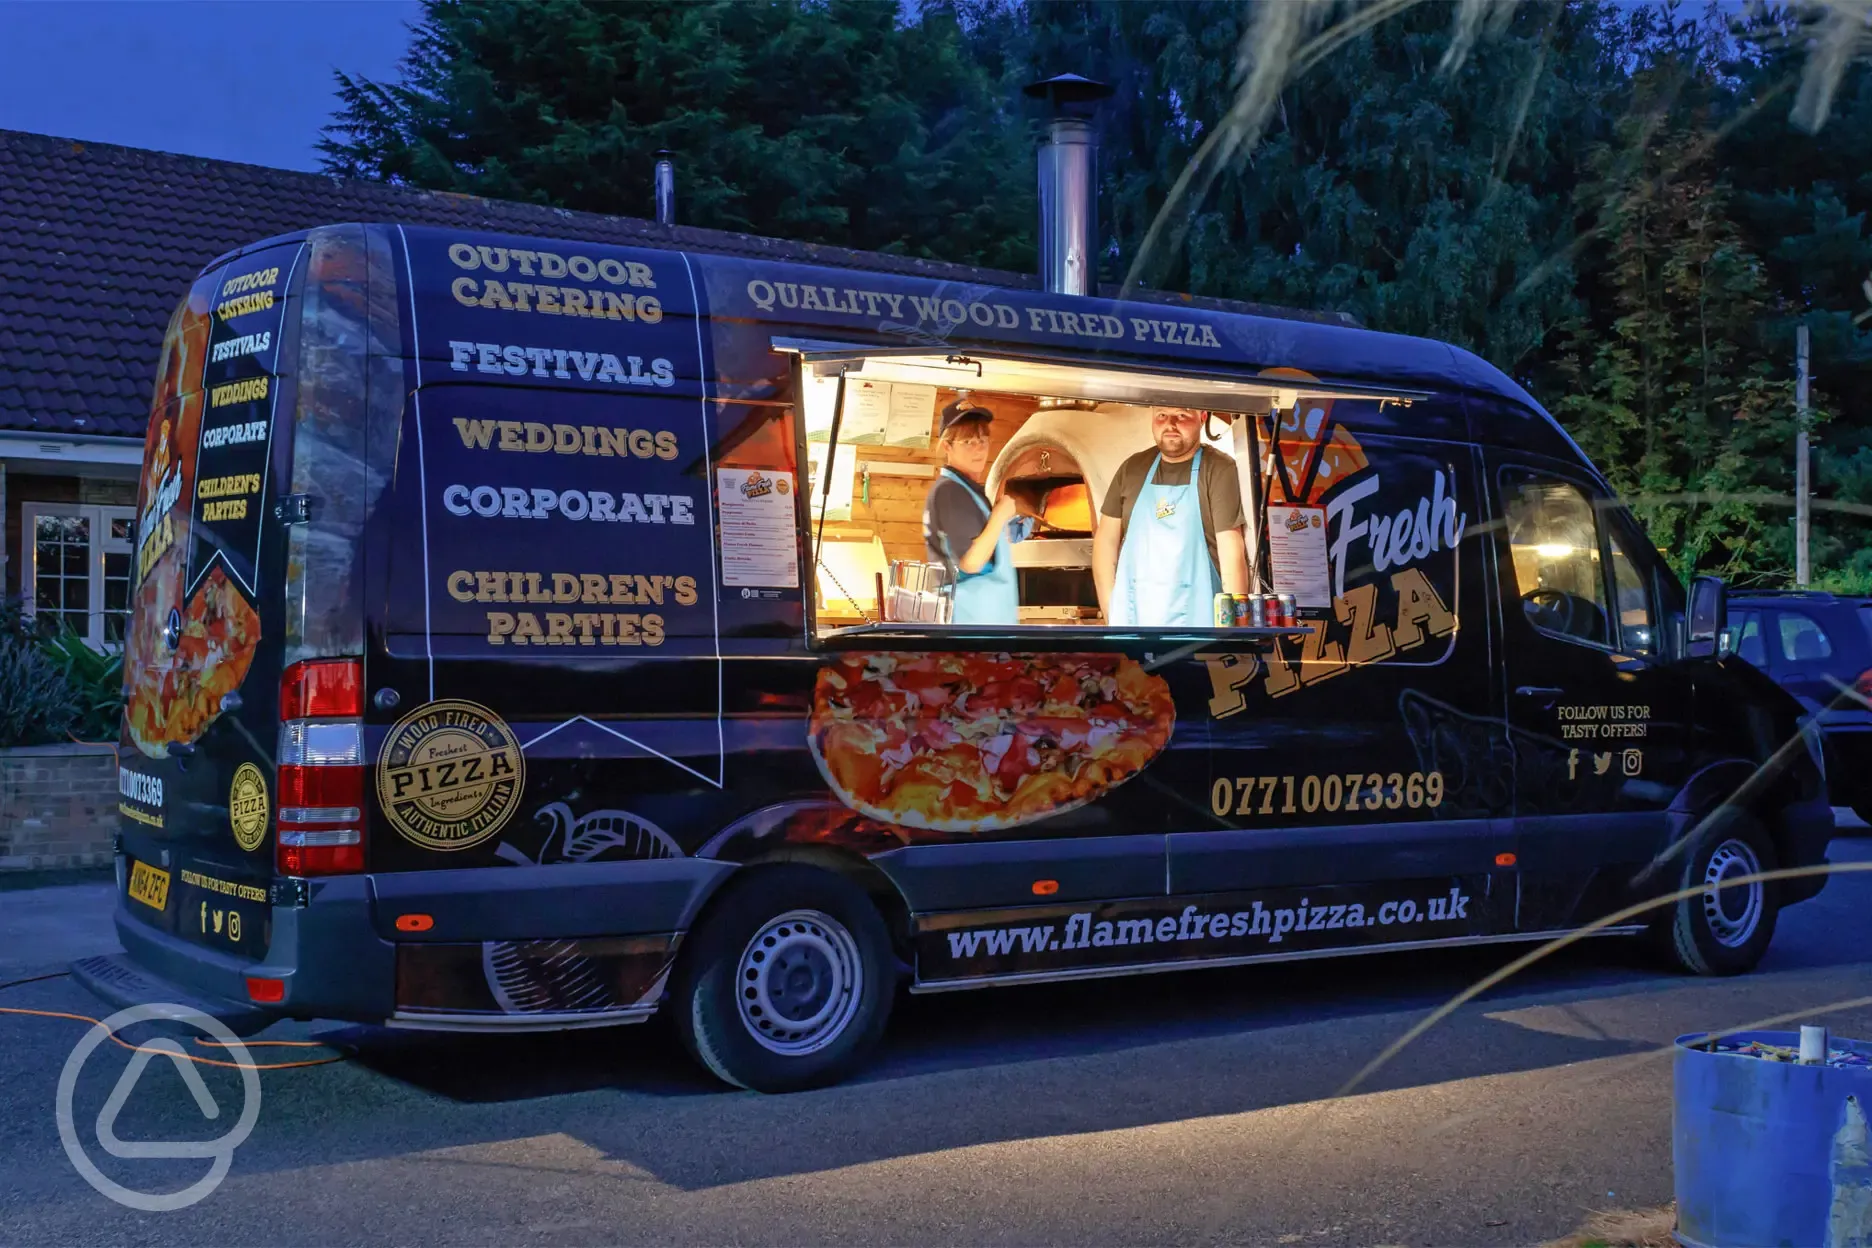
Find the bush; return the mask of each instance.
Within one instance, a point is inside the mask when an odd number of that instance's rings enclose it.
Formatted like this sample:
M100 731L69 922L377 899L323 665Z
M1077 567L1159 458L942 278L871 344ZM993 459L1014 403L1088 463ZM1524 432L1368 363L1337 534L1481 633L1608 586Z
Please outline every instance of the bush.
M39 643L41 652L63 675L78 705L78 722L70 731L84 741L115 741L119 738L123 705L123 666L121 654L95 651L73 632L68 629Z
M81 697L63 671L33 640L14 629L0 633L0 748L65 742L84 718Z
M69 629L52 635L35 626L17 600L0 601L0 748L63 743L73 739L114 742L119 736L123 703L121 655L95 652Z

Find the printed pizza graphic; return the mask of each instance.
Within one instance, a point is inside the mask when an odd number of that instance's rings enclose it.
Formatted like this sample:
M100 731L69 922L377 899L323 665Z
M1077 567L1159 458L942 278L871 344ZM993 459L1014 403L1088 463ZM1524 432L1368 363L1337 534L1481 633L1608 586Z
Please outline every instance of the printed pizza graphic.
M937 831L974 832L1014 827L1087 804L1138 773L1168 745L1174 725L1174 705L1165 681L1118 655L956 653L919 655L854 653L820 669L808 734L813 755L829 785L850 808L880 821Z
M1274 469L1269 424L1265 418L1259 418L1257 434L1261 441L1264 479L1272 502L1318 504L1326 493L1365 470L1369 462L1357 438L1342 425L1332 425L1332 400L1311 403L1304 428L1293 415L1282 419L1279 443L1284 475ZM1288 498L1287 482L1297 489L1307 482L1309 471L1313 476L1302 500ZM1331 435L1322 439L1322 432L1330 426Z
M200 286L174 315L166 333L149 431L133 544L132 613L126 643L126 719L131 740L148 757L166 757L170 744L195 742L221 713L222 698L239 687L250 666L261 634L257 612L218 565L185 601L191 510L196 482L196 454L205 395L185 382L200 375L209 340L210 322Z
M151 575L141 588L129 647L136 659L129 667L127 714L131 738L144 753L163 758L170 744L196 741L221 712L224 695L238 689L250 665L261 633L256 612L218 566L206 577L192 600L178 609L180 628L173 649L163 635L166 619L179 600L182 578L181 557L171 552L157 565L165 575Z

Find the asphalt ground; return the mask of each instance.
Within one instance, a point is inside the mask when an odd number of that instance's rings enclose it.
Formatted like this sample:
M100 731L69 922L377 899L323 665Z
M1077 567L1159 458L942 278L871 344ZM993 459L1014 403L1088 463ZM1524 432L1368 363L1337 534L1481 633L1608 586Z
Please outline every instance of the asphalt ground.
M1437 1025L1351 1096L1334 1097L1347 1080L1426 1014L1519 950L1395 955L902 999L881 1052L861 1075L841 1087L777 1098L725 1090L691 1064L663 1025L504 1038L429 1036L326 1024L276 1026L259 1039L331 1040L350 1056L335 1064L262 1073L259 1115L218 1190L185 1210L145 1214L111 1202L81 1179L61 1144L54 1111L61 1071L87 1025L57 1018L0 1015L0 1243L1000 1244L1173 1243L1488 1245L1538 1243L1573 1230L1592 1209L1656 1207L1671 1199L1669 1046L1676 1035L1800 1013L1847 1036L1872 1037L1872 1007L1825 1008L1872 994L1872 877L1844 874L1817 899L1788 910L1763 967L1737 980L1695 980L1659 971L1631 941L1588 941L1543 962ZM0 983L112 945L107 884L0 890ZM172 1062L157 1056L138 1080L113 1129L122 1141L217 1139L243 1104L238 1072L198 1068L221 1117L209 1122ZM208 1173L209 1161L111 1158L94 1126L132 1056L106 1044L87 1059L74 1083L74 1132L102 1174L145 1193L180 1190ZM0 1007L98 1015L105 1010L67 978L0 990ZM1856 820L1830 852L1833 861L1872 863L1872 841ZM333 1050L258 1047L256 1061L306 1060Z

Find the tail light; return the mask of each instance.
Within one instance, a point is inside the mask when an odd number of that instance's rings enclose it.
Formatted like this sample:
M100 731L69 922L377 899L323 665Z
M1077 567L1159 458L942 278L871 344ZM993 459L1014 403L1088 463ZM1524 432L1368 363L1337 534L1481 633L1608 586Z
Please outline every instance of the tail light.
M1858 675L1853 684L1853 690L1858 694L1860 698L1868 702L1872 702L1872 668Z
M307 660L288 667L281 682L278 764L277 868L283 875L306 876L361 872L364 868L365 770L362 724L364 680L362 659Z

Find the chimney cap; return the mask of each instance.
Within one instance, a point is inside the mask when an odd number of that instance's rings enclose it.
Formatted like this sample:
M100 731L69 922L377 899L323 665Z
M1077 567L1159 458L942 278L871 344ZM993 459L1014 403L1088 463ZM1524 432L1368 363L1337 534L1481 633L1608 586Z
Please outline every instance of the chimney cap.
M1048 79L1032 82L1022 88L1024 94L1031 98L1046 99L1056 116L1088 116L1096 103L1114 94L1113 86L1072 73L1063 73Z

